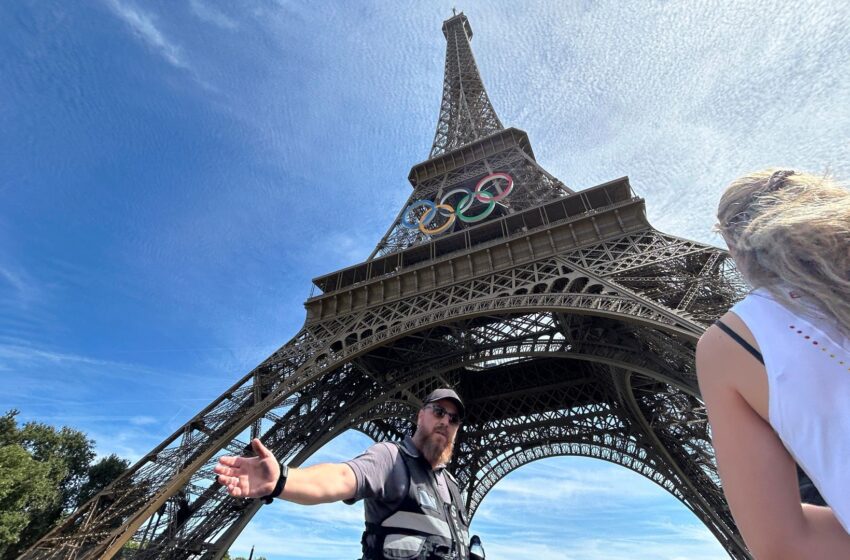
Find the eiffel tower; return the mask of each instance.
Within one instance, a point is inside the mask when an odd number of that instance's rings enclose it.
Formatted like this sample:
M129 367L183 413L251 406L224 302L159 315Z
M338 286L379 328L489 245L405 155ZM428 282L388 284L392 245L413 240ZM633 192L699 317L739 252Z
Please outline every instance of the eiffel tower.
M444 84L436 133L428 159L411 168L411 196L367 261L314 279L320 292L306 300L306 323L290 341L241 379L24 554L25 559L163 558L174 559L220 559L261 506L261 501L231 498L216 481L211 469L220 454L250 454L249 438L260 437L282 461L297 467L327 443L350 428L377 440L398 440L411 431L421 396L437 386L453 385L466 401L468 413L458 437L454 468L471 515L502 477L531 461L554 456L590 456L629 468L663 487L702 520L733 559L749 558L722 495L694 370L695 342L707 326L741 296L743 286L726 251L656 231L647 220L644 200L634 194L626 176L576 193L538 165L525 131L503 127L487 95L470 46L473 31L463 12L446 20L441 28L447 41Z

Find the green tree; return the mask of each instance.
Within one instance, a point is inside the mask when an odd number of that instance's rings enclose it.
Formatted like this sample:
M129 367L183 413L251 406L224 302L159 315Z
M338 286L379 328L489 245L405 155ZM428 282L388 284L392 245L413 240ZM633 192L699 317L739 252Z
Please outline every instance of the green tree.
M81 506L124 472L130 465L129 461L119 458L116 454L111 454L88 468L85 481L80 487L75 499L73 510Z
M54 465L39 462L33 459L28 452L21 447L13 444L0 446L0 523L0 557L13 557L21 534L31 521L31 512L53 509L59 501L57 471Z
M83 432L65 426L59 430L52 426L37 422L28 422L19 431L19 445L28 451L36 461L53 464L55 468L64 473L60 478L59 490L61 499L61 510L67 511L75 508L80 488L85 481L90 464L95 456L93 449L94 441L87 438Z
M17 424L15 418L17 411L13 410L4 414L0 419L0 448L17 442Z
M0 493L0 559L14 558L52 528L60 520L105 486L127 468L128 463L113 455L91 465L95 455L93 449L94 443L83 432L67 427L59 429L40 422L28 422L19 428L16 419L18 410L11 410L0 418Z

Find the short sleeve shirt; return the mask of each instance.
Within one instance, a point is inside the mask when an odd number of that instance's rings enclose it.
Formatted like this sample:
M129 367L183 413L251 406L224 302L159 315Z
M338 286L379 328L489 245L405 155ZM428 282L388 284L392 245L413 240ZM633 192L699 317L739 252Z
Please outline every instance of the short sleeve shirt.
M365 520L370 523L379 523L398 509L409 489L409 475L397 444L389 442L380 442L370 447L362 454L346 462L352 469L355 475L357 485L354 498L344 501L351 504L364 498ZM444 466L433 470L438 493L445 503L451 503L450 495L445 479ZM413 443L412 438L406 437L402 444L410 455L419 457L420 453Z

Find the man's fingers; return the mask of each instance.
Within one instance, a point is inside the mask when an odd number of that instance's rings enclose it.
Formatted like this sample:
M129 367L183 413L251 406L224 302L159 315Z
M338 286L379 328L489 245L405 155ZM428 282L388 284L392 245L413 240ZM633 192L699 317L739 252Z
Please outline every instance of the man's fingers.
M218 459L219 463L229 467L237 467L241 466L243 459L242 457L230 456L223 456Z
M274 458L273 454L266 448L258 438L254 438L251 443L254 451L260 459L270 458L268 457Z
M229 494L235 497L239 497L243 494L239 483L239 478L230 476L223 475L219 475L217 478L218 482L224 486L227 490Z
M220 475L231 476L238 476L238 469L232 468L219 464L214 467L214 472Z
M222 484L228 486L239 485L239 478L235 476L225 475L218 475L218 481Z
M219 475L216 480L222 485L228 488L228 491L234 484L238 484L238 480L237 478L224 475Z

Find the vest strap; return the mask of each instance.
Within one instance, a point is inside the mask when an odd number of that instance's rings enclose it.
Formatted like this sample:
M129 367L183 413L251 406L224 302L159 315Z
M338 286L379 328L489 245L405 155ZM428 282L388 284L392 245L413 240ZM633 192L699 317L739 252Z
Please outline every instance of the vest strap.
M448 523L438 518L431 516L402 511L398 511L383 521L381 525L386 533L388 528L400 529L408 531L412 531L426 535L433 535L442 537L448 539L452 539L452 534Z

